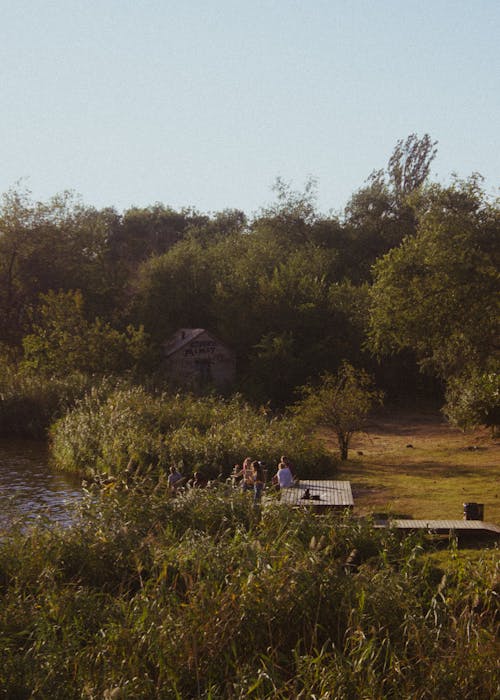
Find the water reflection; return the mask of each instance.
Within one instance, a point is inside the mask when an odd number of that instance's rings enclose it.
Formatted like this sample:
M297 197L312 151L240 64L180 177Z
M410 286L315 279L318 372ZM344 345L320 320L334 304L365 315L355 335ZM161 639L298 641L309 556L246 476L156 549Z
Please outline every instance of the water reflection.
M50 468L48 451L45 443L22 440L0 440L0 531L5 531L15 522L20 521L27 523L34 522L39 516L47 516L51 520L67 524L71 519L71 508L82 498L82 491L79 479L56 471Z

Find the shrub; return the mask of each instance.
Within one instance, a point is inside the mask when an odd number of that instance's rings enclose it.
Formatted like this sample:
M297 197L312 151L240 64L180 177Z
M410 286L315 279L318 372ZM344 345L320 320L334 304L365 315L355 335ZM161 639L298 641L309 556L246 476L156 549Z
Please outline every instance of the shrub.
M247 455L251 455L274 467L282 453L287 453L303 474L320 474L333 467L322 447L311 445L293 419L269 417L265 412L250 407L238 395L228 400L212 397L197 398L189 395L152 395L140 387L123 386L109 393L96 388L92 390L65 416L54 424L51 433L53 454L56 462L61 468L74 472L92 474L103 472L119 475L128 470L143 472L150 468L163 470L174 462L187 474L200 470L209 478L228 475L234 464L239 462Z
M73 405L77 398L81 398L91 386L92 378L78 373L69 375L63 378L48 378L29 373L17 371L12 365L5 368L0 378L0 436L17 436L44 439L52 422L63 415Z

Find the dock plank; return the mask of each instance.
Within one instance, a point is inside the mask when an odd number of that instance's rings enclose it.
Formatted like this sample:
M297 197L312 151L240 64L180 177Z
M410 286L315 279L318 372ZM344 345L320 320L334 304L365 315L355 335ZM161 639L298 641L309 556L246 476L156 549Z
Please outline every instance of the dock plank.
M495 524L479 520L459 520L451 519L447 520L417 519L390 519L382 523L377 524L376 527L390 527L406 531L425 530L432 533L443 534L454 532L458 534L473 533L483 533L493 535L500 536L500 527Z
M350 508L354 507L354 502L352 494L351 485L349 481L324 480L300 480L295 486L280 490L281 502L294 506L304 506L308 507L312 506L325 507ZM304 498L307 489L310 497L309 499Z

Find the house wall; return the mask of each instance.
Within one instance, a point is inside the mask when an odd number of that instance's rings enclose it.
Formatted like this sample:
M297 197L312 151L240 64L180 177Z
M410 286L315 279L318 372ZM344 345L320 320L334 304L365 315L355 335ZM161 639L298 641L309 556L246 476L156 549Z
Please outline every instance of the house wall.
M172 378L184 385L195 387L205 384L212 384L218 388L222 389L228 386L235 380L235 361L233 353L219 341L205 331L166 358L167 371Z

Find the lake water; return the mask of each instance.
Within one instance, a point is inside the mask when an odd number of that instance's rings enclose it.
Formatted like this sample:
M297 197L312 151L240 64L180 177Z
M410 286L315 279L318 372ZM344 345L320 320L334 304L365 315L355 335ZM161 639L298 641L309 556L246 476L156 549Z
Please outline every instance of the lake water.
M49 464L49 456L46 444L42 442L21 440L0 439L0 531L5 533L14 522L21 520L28 523L33 522L41 516L48 516L51 520L69 524L71 507L82 498L82 490L79 479L52 469Z

